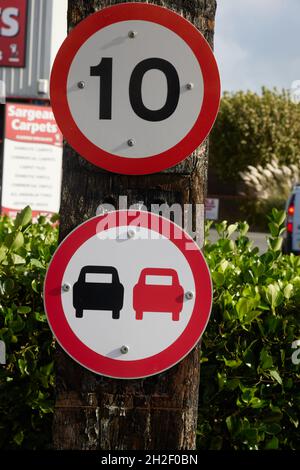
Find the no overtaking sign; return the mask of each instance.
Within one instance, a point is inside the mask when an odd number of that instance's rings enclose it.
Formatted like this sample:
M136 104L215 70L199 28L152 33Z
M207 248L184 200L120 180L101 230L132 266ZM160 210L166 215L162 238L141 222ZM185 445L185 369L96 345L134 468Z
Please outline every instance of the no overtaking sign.
M209 318L212 299L211 279L208 268L200 250L191 238L178 226L166 219L148 212L118 211L90 219L78 227L66 237L57 250L50 264L45 281L44 294L45 308L50 326L59 343L71 357L85 367L99 374L117 378L139 378L159 373L173 366L189 353L201 337Z

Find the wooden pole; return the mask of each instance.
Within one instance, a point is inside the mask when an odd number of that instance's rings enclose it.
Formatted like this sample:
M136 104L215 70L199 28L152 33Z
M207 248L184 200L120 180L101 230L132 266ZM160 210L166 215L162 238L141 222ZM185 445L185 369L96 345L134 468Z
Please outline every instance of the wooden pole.
M53 440L55 449L148 450L163 450L195 449L200 365L199 364L199 345L180 363L166 372L149 378L136 380L117 380L99 376L85 369L72 360L58 347L56 359L57 380L56 393L56 403L53 426ZM151 203L186 204L203 203L206 191L208 152L207 141L181 164L171 169L157 174L145 176L126 176L107 173L84 160L71 148L66 144L64 148L60 240L79 224L95 215L97 207L104 203L114 204L118 209L118 195L128 195L128 205L142 201L149 209ZM156 0L151 3L167 7L183 15L202 32L212 47L216 6L216 0ZM72 28L84 18L106 6L122 2L110 0L69 0L68 20L69 28Z

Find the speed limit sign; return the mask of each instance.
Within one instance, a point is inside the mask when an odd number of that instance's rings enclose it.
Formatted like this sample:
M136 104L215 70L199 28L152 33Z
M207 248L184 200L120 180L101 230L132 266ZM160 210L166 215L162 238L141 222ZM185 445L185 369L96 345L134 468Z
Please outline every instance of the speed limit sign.
M88 17L73 29L61 47L54 62L51 77L51 102L56 120L67 141L81 155L92 163L112 172L128 174L145 174L157 172L175 165L192 153L203 141L210 131L218 111L220 96L220 80L217 66L210 47L200 32L189 22L179 15L165 8L143 3L126 3L104 9Z

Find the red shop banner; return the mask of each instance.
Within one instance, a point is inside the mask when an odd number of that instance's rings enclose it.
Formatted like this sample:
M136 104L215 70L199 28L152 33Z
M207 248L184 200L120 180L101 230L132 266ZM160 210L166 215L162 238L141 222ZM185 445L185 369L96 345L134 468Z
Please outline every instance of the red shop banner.
M27 9L27 0L1 0L0 9L0 67L25 67L26 43L26 31Z

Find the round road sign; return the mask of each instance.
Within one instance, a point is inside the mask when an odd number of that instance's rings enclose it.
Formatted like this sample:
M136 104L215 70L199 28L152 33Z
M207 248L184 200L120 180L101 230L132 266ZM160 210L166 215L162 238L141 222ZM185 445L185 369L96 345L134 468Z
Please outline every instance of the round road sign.
M118 378L142 378L159 373L175 365L189 353L201 337L209 318L212 299L212 290L210 274L200 249L186 232L169 220L148 212L116 211L90 219L78 227L65 238L54 255L47 272L44 289L45 308L50 326L58 342L69 355L83 366L98 374Z
M157 172L175 165L192 153L203 141L210 131L218 111L220 96L220 79L213 52L201 33L188 21L172 11L165 8L143 3L127 3L106 8L88 17L72 30L57 54L51 74L51 102L56 120L67 141L81 155L94 164L112 172L128 174L145 174Z

